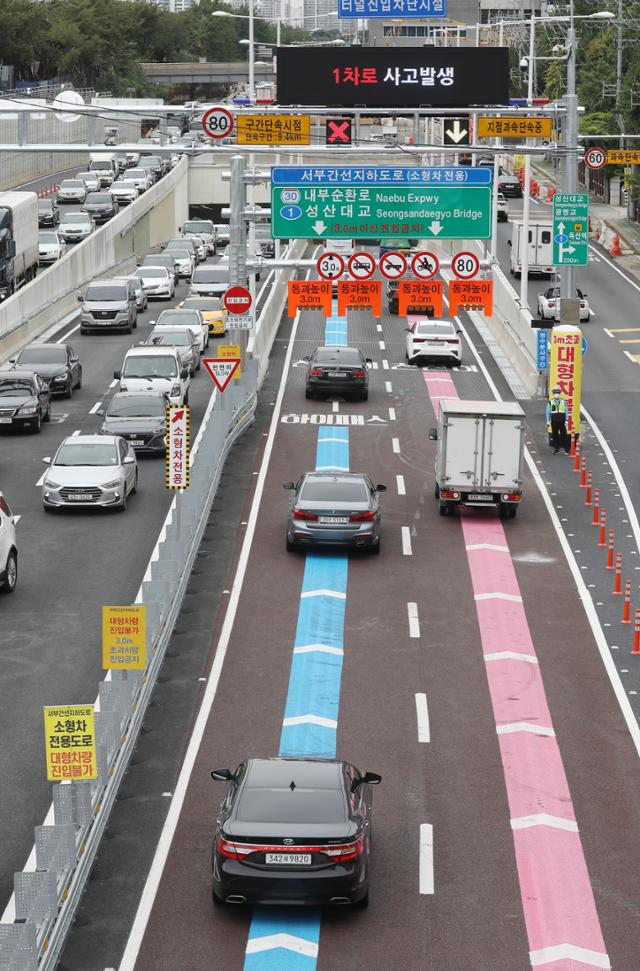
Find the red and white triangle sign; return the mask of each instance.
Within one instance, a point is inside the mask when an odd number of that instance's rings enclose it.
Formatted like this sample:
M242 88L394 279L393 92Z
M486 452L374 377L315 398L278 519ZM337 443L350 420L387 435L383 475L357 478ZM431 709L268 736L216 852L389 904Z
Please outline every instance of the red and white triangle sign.
M224 392L229 383L241 362L241 358L203 358L202 363L212 378L216 386L220 392Z

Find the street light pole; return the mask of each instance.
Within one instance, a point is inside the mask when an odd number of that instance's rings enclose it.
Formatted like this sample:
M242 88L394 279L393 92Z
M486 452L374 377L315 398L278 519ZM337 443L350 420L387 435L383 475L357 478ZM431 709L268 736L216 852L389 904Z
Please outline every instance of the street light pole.
M249 88L248 95L251 100L255 100L255 56L254 33L254 0L249 0L249 23L248 25L249 31Z
M567 92L564 100L566 105L565 132L564 144L568 150L565 156L563 174L563 192L572 194L576 192L577 186L577 159L575 153L578 131L578 109L576 89L576 34L573 16L574 9L572 0L570 7L570 20L567 41L568 50L567 71ZM561 298L571 298L575 297L574 266L566 265L562 267L561 284Z
M623 24L622 20L623 12L623 0L618 0L617 11L616 63L616 107L620 108L621 94L622 70L622 54Z
M521 250L520 308L523 312L529 309L528 296L529 256L530 177L531 173L531 157L527 152L524 162L524 193L523 216ZM533 72L535 45L535 8L531 15L530 26L528 68L528 78L527 101L530 106L533 98Z

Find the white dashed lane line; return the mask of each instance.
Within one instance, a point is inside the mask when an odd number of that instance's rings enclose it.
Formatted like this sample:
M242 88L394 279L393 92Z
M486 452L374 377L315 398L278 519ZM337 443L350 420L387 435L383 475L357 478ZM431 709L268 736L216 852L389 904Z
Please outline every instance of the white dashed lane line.
M389 418L392 422L396 420L396 415L395 408L391 407L389 407Z
M392 438L392 449L395 454L400 454L400 445L399 440L397 437L393 437L395 438Z
M411 539L410 528L404 525L401 529L402 545L402 549L403 555L412 555L412 546Z
M409 625L409 636L412 638L420 638L420 627L417 604L414 602L407 602L407 609Z
M434 889L433 838L433 828L431 824L420 824L420 831L419 877L419 890L420 894L434 894Z
M404 476L399 473L396 477L396 483L398 495L402 496L406 494L406 490Z
M391 382L387 381L385 383L385 390L389 393L393 392L392 391L392 386Z
M430 743L430 728L426 693L416 693L415 698L417 722L418 734L418 741L421 743Z
M100 408L103 402L99 401L94 404L94 406L90 409L89 414L96 414L97 412Z

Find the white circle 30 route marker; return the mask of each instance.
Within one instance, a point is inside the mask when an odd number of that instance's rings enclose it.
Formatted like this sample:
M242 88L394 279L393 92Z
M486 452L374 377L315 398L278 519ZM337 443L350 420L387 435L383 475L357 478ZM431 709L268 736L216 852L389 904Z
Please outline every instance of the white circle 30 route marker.
M590 147L585 151L584 160L586 165L591 169L601 169L607 162L607 151L598 147Z
M439 261L436 255L428 251L419 251L413 257L411 263L412 272L418 279L427 280L435 276L439 269Z
M327 280L331 280L342 275L345 269L345 265L344 260L340 254L328 251L322 254L317 261L317 271L321 278Z
M224 107L220 106L216 106L208 110L204 115L202 119L202 126L206 134L212 138L223 138L229 135L233 129L234 123L234 119L232 113Z
M407 261L403 254L394 251L384 253L379 262L380 271L387 280L395 280L405 275L407 271Z
M452 256L451 267L453 274L460 279L470 279L474 277L478 274L480 267L480 263L478 257L470 252L462 251Z
M366 280L372 277L376 268L376 262L374 257L365 251L357 251L352 254L348 261L348 270L351 276L357 280Z

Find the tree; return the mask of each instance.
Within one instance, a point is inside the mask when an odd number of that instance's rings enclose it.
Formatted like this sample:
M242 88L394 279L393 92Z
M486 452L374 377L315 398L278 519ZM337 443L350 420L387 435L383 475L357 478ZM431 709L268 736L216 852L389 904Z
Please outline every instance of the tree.
M34 76L33 65L42 59L43 52L46 48L48 28L48 11L46 6L34 3L30 0L1 0L0 5L0 66L12 65L18 79L29 79Z

